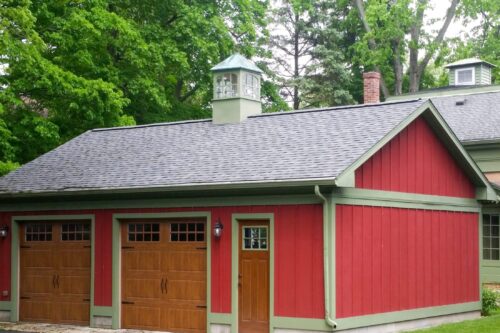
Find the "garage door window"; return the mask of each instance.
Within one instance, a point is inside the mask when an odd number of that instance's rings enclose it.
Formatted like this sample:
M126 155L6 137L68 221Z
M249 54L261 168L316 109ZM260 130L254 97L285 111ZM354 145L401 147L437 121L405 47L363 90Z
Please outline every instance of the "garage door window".
M189 222L183 222L181 223L171 223L170 228L170 240L173 242L196 242L194 241L200 242L205 240L205 223Z
M160 227L159 223L132 223L128 225L128 241L151 242L156 242L160 240Z
M68 223L62 224L61 241L75 241L90 240L90 225L87 223Z
M39 223L35 224L28 224L24 227L26 227L25 234L26 241L51 241L52 239L52 224L48 223Z

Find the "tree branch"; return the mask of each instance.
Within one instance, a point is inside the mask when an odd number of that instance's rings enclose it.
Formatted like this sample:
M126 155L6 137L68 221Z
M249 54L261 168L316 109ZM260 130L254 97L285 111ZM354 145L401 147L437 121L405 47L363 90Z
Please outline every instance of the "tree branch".
M434 40L431 45L431 49L427 52L425 56L418 66L418 73L419 79L422 75L422 74L435 52L435 45L439 45L443 40L446 32L451 22L455 16L456 11L458 4L460 0L452 0L451 4L447 11L445 20L442 26Z

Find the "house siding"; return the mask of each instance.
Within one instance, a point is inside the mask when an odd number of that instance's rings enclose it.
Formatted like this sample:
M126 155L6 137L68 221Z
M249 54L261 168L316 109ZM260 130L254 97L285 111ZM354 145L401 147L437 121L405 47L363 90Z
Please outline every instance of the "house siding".
M475 198L475 187L463 171L459 167L454 159L424 119L419 117L355 171L355 186L359 188L425 194L455 197Z
M399 208L344 205L336 205L336 316L340 318L470 302L479 301L479 254L478 213L433 211Z

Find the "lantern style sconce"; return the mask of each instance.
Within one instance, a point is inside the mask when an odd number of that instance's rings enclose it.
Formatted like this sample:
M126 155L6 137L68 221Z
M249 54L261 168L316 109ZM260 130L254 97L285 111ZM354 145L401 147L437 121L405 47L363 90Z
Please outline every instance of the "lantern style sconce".
M8 234L9 227L5 225L5 226L0 227L0 238L6 238Z
M220 218L218 218L215 225L214 225L213 229L213 233L215 237L217 239L221 237L223 228L223 224L221 223Z

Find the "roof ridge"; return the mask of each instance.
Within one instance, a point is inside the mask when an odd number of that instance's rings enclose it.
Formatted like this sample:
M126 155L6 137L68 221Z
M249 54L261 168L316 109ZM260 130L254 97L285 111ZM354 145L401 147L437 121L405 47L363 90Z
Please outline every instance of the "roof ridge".
M264 113L256 115L249 116L248 118L254 118L270 116L289 115L304 113L315 112L335 111L338 110L353 109L382 106L389 105L409 103L426 100L429 100L426 98L412 98L414 99L403 100L389 101L377 103L363 104L358 104L337 106L320 108L303 109L299 110L287 111L281 111L269 113Z
M268 117L286 115L291 115L303 113L321 112L362 108L369 107L409 103L426 100L422 98L414 98L414 99L390 101L368 104L357 104L329 107L305 109L289 111L284 110L270 113L261 113L263 114L249 116L248 118ZM97 128L89 130L88 132L97 132L118 130L135 129L153 127L177 125L196 123L211 122L212 118L204 118L206 119L185 120L169 122L165 122L146 124L114 127L102 128Z
M137 125L121 126L117 127L97 128L89 130L91 132L112 131L112 130L133 129L152 127L166 126L173 125L178 125L190 123L193 123L208 122L212 120L209 118L204 118L206 119L185 120L169 122L164 122L147 124Z

